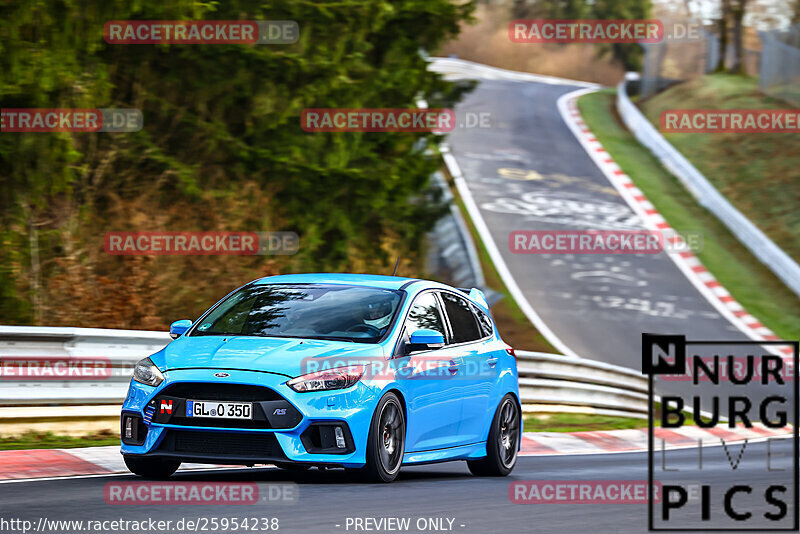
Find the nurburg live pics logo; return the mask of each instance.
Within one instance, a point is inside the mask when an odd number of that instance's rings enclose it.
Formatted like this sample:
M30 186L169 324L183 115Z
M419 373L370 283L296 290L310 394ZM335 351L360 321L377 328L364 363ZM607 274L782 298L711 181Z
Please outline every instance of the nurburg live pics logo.
M798 383L796 372L798 361L798 341L687 341L684 335L644 334L642 338L642 370L648 377L649 436L648 441L648 530L653 531L723 531L746 532L799 531L800 519L798 504ZM656 399L654 393L654 381L658 374L660 391L660 434L669 436L670 428L698 426L720 437L706 452L701 439L691 450L670 451L670 463L661 438L658 480L654 475ZM725 442L738 430L756 433L764 428L787 430L787 435L749 446L747 438L738 449ZM685 488L668 479L688 470L695 479L709 478L700 484L700 498L690 498ZM688 375L692 378L679 382L663 382L665 375L674 376ZM738 374L723 372L723 366L732 369L735 365L744 366L746 372ZM793 357L779 355L781 347L791 347ZM660 502L652 497L659 486Z

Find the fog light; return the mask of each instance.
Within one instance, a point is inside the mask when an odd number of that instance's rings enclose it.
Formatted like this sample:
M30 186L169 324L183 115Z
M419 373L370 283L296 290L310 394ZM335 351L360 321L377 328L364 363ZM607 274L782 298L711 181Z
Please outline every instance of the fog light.
M121 418L120 435L123 443L129 445L139 445L143 444L148 433L148 428L143 424L141 416L130 414L123 414Z
M337 448L341 448L342 449L346 448L346 445L342 429L340 426L336 426L334 430L335 434L336 444Z

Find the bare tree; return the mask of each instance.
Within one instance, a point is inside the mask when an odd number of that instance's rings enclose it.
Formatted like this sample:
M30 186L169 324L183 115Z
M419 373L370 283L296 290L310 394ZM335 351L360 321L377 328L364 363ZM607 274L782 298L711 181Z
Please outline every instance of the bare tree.
M745 14L748 0L729 0L733 25L734 55L734 62L731 68L732 73L741 74L745 72L744 53L744 47L743 43L744 37L744 30L743 21Z
M721 0L719 26L719 56L717 65L715 71L720 72L725 71L728 42L728 34L729 30L728 25L728 20L731 10L731 0Z
M729 37L732 38L734 50L733 63L730 68L730 72L735 73L745 73L744 50L744 30L743 21L749 0L721 0L721 14L719 22L720 42L720 52L716 71L720 72L726 70L726 60L729 41Z

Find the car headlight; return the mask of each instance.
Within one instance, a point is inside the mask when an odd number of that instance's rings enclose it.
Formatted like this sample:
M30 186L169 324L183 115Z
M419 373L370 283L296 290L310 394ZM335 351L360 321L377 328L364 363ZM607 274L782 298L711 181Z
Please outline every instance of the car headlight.
M133 375L134 380L143 384L153 386L157 386L163 382L164 376L148 357L139 361L135 365Z
M348 388L358 382L364 374L365 369L365 365L355 365L316 372L297 377L287 382L287 385L297 392L306 392L332 390Z

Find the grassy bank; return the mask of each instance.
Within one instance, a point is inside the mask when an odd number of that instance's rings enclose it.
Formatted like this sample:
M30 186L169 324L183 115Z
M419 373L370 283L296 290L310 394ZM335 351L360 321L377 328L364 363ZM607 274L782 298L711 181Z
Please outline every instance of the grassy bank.
M700 231L704 237L703 249L695 252L701 261L745 308L781 337L791 339L800 338L800 300L741 244L712 214L698 204L677 179L665 170L651 153L637 142L621 123L614 109L614 90L606 90L580 97L578 104L584 119L599 141L672 226L679 231ZM759 185L742 182L737 186L744 189L746 194L754 194ZM685 102L681 107L692 107ZM746 165L741 160L738 165ZM722 189L727 196L729 191Z
M724 133L668 133L664 135L725 197L795 260L800 260L800 198L800 133ZM714 74L677 85L641 103L644 114L658 127L660 112L672 109L790 109L791 107L759 92L757 78L720 74Z
M643 419L586 414L556 413L536 413L538 414L525 416L524 425L526 432L566 432L647 428L647 420ZM120 442L119 435L111 432L102 432L78 437L54 434L54 433L29 432L18 436L6 437L0 437L0 450L51 449L62 449L99 446L118 446Z
M648 423L646 419L590 414L566 413L538 413L534 415L527 415L524 419L524 431L529 432L572 432L647 428Z
M0 450L29 449L35 449L72 448L97 446L120 445L120 436L111 432L102 432L79 437L73 436L57 435L49 432L45 433L35 432L28 432L18 436L6 436L0 437Z

